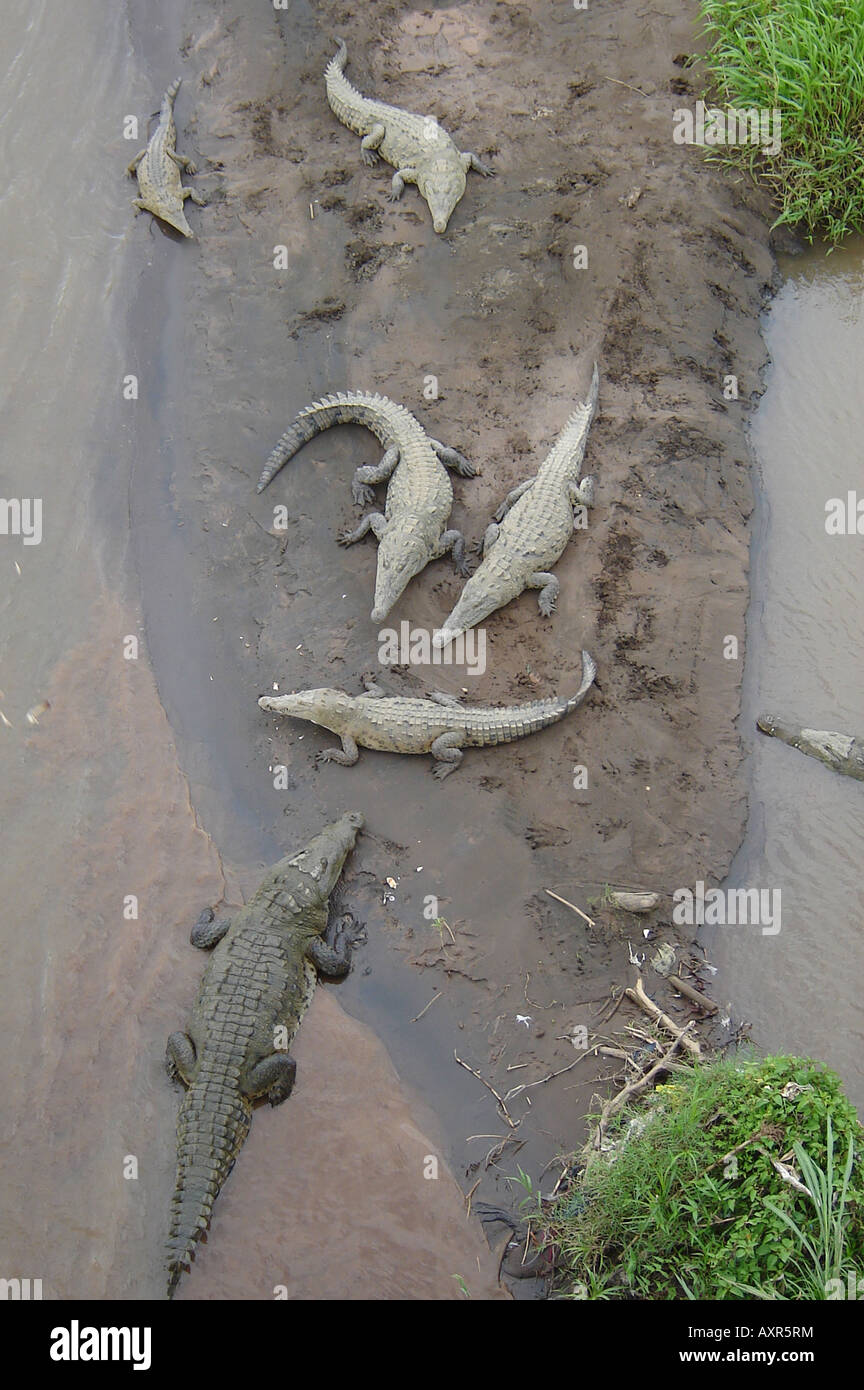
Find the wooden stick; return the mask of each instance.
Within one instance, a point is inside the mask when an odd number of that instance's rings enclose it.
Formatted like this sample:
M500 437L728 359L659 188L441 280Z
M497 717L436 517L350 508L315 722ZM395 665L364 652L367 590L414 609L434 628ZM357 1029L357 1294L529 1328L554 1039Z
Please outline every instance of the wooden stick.
M460 1066L467 1070L487 1088L497 1101L501 1115L506 1121L510 1127L514 1129L518 1128L521 1121L514 1121L507 1110L506 1104L504 1100L491 1084L486 1081L479 1073L459 1057L454 1049L454 1058Z
M593 928L597 925L591 918L580 909L570 902L547 888L544 888L544 892L557 901L568 907L578 915Z
M678 976L668 976L669 983L681 993L696 1004L706 1013L713 1014L717 1012L718 1006Z
M667 1069L668 1064L680 1045L687 1043L686 1030L682 1030L674 1040L665 1054L642 1076L626 1084L620 1091L604 1104L598 1123L583 1152L587 1153L585 1163L586 1169L600 1153L602 1142L608 1121L631 1099L649 1087L659 1073ZM687 1024L688 1030L693 1024Z
M701 1061L702 1055L699 1045L693 1038L683 1036L686 1031L679 1028L659 1007L646 993L640 975L633 989L629 988L625 991L628 997L635 1002L673 1037L680 1040L695 1059Z

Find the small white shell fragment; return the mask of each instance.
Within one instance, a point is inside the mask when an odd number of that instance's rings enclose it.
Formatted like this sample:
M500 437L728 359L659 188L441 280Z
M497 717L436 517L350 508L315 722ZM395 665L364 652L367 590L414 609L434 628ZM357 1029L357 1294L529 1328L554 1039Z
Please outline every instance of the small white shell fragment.
M397 881L393 878L388 876L385 879L386 884L392 889L395 889L397 885Z

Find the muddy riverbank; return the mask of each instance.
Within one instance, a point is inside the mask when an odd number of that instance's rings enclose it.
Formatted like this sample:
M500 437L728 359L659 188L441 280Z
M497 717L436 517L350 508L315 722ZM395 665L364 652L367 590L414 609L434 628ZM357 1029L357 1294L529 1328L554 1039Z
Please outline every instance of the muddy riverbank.
M59 605L78 630L16 697L23 712L34 687L63 722L62 742L47 722L21 745L20 788L44 778L8 888L45 926L25 968L42 981L43 1011L15 1012L41 1066L37 1106L23 1059L14 1064L15 1164L48 1132L53 1155L37 1185L14 1181L16 1251L54 1265L53 1296L159 1297L159 1248L171 1185L176 1098L159 1074L165 1034L183 1021L202 967L185 934L203 902L248 894L264 865L341 809L363 808L369 824L342 894L367 925L369 942L340 993L319 991L298 1043L299 1091L281 1111L260 1116L217 1210L212 1238L181 1297L260 1297L286 1282L293 1297L454 1297L458 1273L477 1297L493 1296L495 1266L452 1181L425 1182L421 1158L437 1152L475 1196L510 1201L513 1163L474 1168L507 1130L488 1091L454 1060L454 1050L501 1092L572 1062L569 1034L628 973L628 931L593 930L541 893L547 885L583 907L609 881L663 889L724 876L742 836L746 803L738 734L751 494L744 426L766 360L757 318L774 276L764 206L751 190L672 141L672 111L697 99L679 55L693 50L693 5L671 18L655 4L532 12L512 3L376 7L376 36L334 4L154 6L130 0L116 95L106 96L102 138L113 179L109 222L125 243L110 381L134 372L140 397L81 427L75 476L99 478L97 565L79 553ZM482 468L479 479L457 481L454 523L478 538L502 494L538 465L598 359L601 400L585 463L598 482L596 507L556 568L562 588L557 615L541 620L531 593L488 621L487 672L401 670L383 678L395 690L467 687L476 702L528 699L576 685L582 646L598 660L599 686L571 721L512 748L477 751L441 786L423 761L365 753L355 768L313 767L326 736L260 715L257 694L326 682L352 690L377 662L379 635L368 619L376 555L370 544L340 551L334 533L352 517L349 472L379 453L363 431L337 430L310 445L261 498L253 490L263 460L294 412L319 395L344 386L385 391ZM349 75L360 89L439 117L460 143L496 164L494 181L473 176L443 239L413 189L387 204L388 173L363 167L355 138L331 116L321 82L334 31L349 43ZM161 89L182 72L178 148L195 157L208 208L190 210L197 240L184 244L127 211L121 115L155 109ZM578 1140L594 1077L589 1066L513 1102L521 1167L534 1173ZM460 582L443 560L414 581L391 617L432 629L453 604ZM43 814L60 776L79 779L74 834ZM20 891L21 864L33 873L46 838L54 849L48 883L32 907ZM146 900L146 914L105 934L126 892ZM124 1183L120 1159L146 1153L146 1183ZM37 630L51 630L50 586L33 591ZM140 663L122 663L123 636L140 637ZM74 586L86 571L93 593L78 613ZM448 932L423 914L433 895ZM739 400L722 396L727 375L738 376ZM273 765L288 768L288 789L275 789ZM288 507L288 531L274 529L277 504ZM739 637L738 660L723 656L726 636Z

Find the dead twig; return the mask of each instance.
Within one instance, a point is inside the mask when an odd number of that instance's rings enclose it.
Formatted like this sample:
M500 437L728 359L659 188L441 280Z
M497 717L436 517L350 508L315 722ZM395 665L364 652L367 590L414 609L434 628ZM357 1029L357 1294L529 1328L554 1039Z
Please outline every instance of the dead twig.
M492 1085L483 1078L481 1074L474 1069L457 1055L454 1049L454 1057L458 1064L468 1071L486 1087L496 1100L502 1117L513 1129L517 1129L521 1121L514 1121L507 1110L505 1101Z
M590 1051L586 1051L571 1063L563 1068L553 1072L537 1081L520 1085L508 1091L504 1099L508 1101L520 1094L534 1087L544 1084L553 1079L572 1070L589 1056L594 1054Z
M709 999L677 975L670 975L668 979L669 983L682 994L696 1004L706 1013L713 1014L717 1012L718 1005Z
M411 1019L412 1024L420 1020L436 1001L438 997L442 997L442 991L439 991L434 995L427 1004L415 1017Z
M586 914L572 903L545 887L544 891L551 897L569 908L582 918L590 927L594 928L596 924L593 919Z
M702 1061L702 1054L698 1042L685 1035L691 1025L687 1025L687 1029L680 1029L659 1007L645 992L641 975L637 979L635 988L627 988L625 992L628 997L637 1004L672 1036L681 1041L684 1046L696 1060Z
M682 1044L686 1044L685 1029L675 1038L665 1054L646 1072L626 1085L603 1105L597 1125L584 1150L586 1168L599 1155L608 1122L626 1103L650 1087L657 1076L667 1069L667 1065ZM688 1030L693 1024L687 1024Z

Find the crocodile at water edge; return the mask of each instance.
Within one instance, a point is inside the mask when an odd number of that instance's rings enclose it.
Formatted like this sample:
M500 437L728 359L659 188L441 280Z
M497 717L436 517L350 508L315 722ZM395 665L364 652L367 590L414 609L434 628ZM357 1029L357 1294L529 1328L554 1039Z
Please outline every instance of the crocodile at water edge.
M263 710L310 721L340 736L342 749L327 749L317 754L317 761L353 765L358 760L358 745L377 750L409 754L431 753L434 760L432 771L441 780L461 765L463 747L482 747L511 742L557 723L581 704L596 676L596 665L587 652L582 652L582 681L575 696L546 698L522 705L499 708L464 706L455 696L432 692L427 698L389 697L370 682L364 695L354 697L334 689L315 689L287 695L260 697L258 703Z
M599 383L596 363L588 398L574 411L536 475L513 489L495 513L496 522L491 523L484 535L481 564L468 580L455 607L432 639L434 647L441 648L518 596L525 588L540 588L538 603L542 616L549 616L554 609L561 584L549 570L561 556L574 527L574 508L592 504L595 484L589 476L579 481L588 433L596 410Z
M132 201L136 209L149 211L190 239L194 234L185 217L184 204L187 197L200 206L206 205L203 197L195 190L183 187L181 180L181 168L191 175L197 171L192 159L176 154L176 130L173 114L173 102L182 81L179 77L166 91L162 100L159 122L147 146L137 154L126 168L130 176L137 175L140 196Z
M338 53L331 59L325 71L327 97L333 112L342 123L361 136L361 153L365 164L374 165L380 156L396 169L391 185L390 201L398 201L406 183L414 183L430 208L435 233L444 233L450 217L465 190L467 173L470 168L487 177L495 171L471 152L460 152L454 142L433 117L416 115L388 104L364 97L344 76L348 47L341 41Z
M775 716L767 715L756 719L757 729L769 736L774 737L808 755L821 761L832 770L855 779L864 781L864 740L836 732L787 726Z
M209 1226L213 1204L249 1132L254 1100L266 1097L274 1107L290 1095L297 1067L287 1052L313 994L318 975L338 977L347 973L359 932L349 919L334 932L328 931L328 900L365 820L360 813L349 813L317 835L304 850L281 859L270 871L248 904L230 921L214 922L212 910L203 912L191 935L192 944L205 949L216 946L203 977L187 1033L175 1032L169 1037L166 1059L169 1075L187 1085L178 1116L177 1137L178 1166L167 1249L169 1298L194 1257L196 1245Z
M360 540L371 531L379 542L374 605L370 617L377 622L386 616L413 577L422 571L428 563L450 551L459 573L466 574L464 539L459 531L445 529L454 498L447 468L472 478L477 470L462 454L429 437L411 413L385 396L361 392L341 392L319 400L301 411L269 456L256 488L259 494L304 443L335 424L360 424L372 432L387 450L379 464L358 467L352 483L353 500L360 505L373 500L373 485L389 480L384 513L367 513L355 529L347 528L338 537L344 546Z

